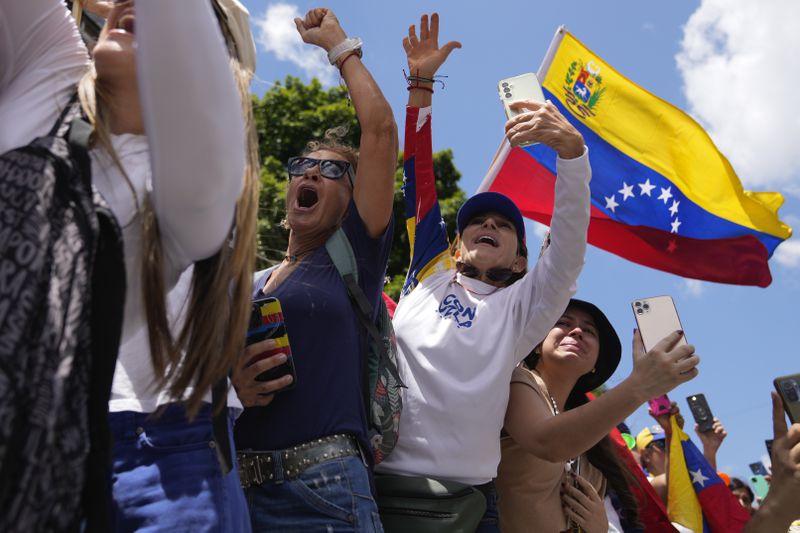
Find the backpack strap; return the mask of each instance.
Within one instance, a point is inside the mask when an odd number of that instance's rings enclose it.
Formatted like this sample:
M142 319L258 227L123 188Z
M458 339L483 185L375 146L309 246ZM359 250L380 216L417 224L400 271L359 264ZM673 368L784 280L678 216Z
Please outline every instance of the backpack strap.
M228 379L226 375L214 385L212 389L212 425L218 460L220 464L222 475L225 476L232 470L233 462L231 444L229 433L227 401L228 385Z
M350 242L340 226L326 242L326 249L334 265L342 278L357 316L363 328L378 348L379 356L400 386L405 387L394 364L390 359L382 336L375 324L372 306L358 283L357 263Z

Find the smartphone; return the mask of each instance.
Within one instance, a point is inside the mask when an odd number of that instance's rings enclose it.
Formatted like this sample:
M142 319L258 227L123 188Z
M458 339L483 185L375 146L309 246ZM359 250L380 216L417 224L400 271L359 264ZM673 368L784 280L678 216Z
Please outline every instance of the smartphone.
M705 397L703 394L697 394L687 397L686 399L695 421L698 425L698 430L702 432L711 431L713 426L713 415Z
M782 399L783 405L791 423L800 423L800 374L791 375L775 378L774 383L775 388Z
M510 119L526 111L524 110L515 110L508 107L512 103L522 101L531 100L538 103L545 103L545 98L540 85L539 81L534 73L527 73L521 75L501 80L498 84L498 92L507 118Z
M768 471L762 461L749 464L749 467L754 475L759 475L764 476L768 475Z
M772 457L772 453L773 439L767 439L765 440L765 444L770 460Z
M670 296L659 296L647 298L640 298L632 302L633 313L646 351L650 351L656 344L668 335L677 330L683 330L674 302ZM679 340L677 346L688 344L684 334Z
M766 496L769 490L769 484L765 479L764 475L753 475L750 479L753 491L756 496L759 500L763 500Z
M648 401L648 405L650 409L654 416L657 416L669 414L671 407L671 402L666 394L653 399Z
M275 349L259 354L251 360L250 364L268 357L282 353L286 354L287 359L283 364L263 372L255 378L259 381L271 381L290 374L294 378L289 385L281 389L280 392L288 390L295 386L297 379L287 330L279 299L272 297L263 297L253 301L249 326L245 344L250 345L266 339L274 339L277 345Z

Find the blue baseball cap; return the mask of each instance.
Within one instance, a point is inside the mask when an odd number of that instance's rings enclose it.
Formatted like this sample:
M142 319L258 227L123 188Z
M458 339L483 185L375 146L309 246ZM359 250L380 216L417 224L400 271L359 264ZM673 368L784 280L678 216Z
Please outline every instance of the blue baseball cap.
M525 241L525 229L522 214L514 202L504 194L490 191L476 194L467 200L460 208L457 215L457 229L460 236L465 228L471 220L482 213L495 212L509 219L514 225L516 229L518 238L523 244Z

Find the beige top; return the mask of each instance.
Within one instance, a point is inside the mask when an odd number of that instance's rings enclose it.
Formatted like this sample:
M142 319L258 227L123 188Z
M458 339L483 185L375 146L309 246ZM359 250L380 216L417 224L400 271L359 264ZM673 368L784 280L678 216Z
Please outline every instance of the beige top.
M506 436L501 439L502 454L496 481L500 519L500 529L505 533L528 532L557 533L567 529L567 523L562 508L560 493L561 482L565 475L565 462L554 463L541 459L526 451L510 437ZM517 366L513 373L511 383L520 383L532 388L555 416L546 386L539 375ZM600 471L593 467L584 454L580 459L580 474L594 486L601 498L605 497L606 481Z

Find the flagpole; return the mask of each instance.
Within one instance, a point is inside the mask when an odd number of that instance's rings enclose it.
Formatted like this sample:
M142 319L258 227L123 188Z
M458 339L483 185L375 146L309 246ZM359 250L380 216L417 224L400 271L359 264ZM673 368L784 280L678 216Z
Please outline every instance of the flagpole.
M567 31L565 26L561 25L557 29L537 72L537 77L540 83L545 79L559 46L563 38Z
M504 138L500 146L496 152L491 164L485 176L477 189L476 193L484 192L488 190L494 180L507 156L511 148L510 144Z
M487 191L491 185L510 151L510 144L504 139L494 156L487 173L477 189L476 193ZM544 79L549 69L557 50L567 31L565 26L561 25L557 29L553 38L544 57L537 73L537 77L540 82Z

